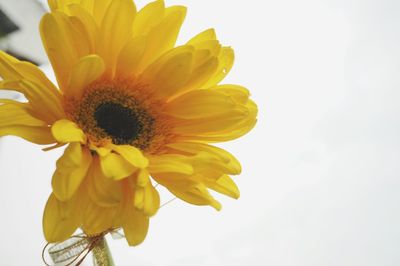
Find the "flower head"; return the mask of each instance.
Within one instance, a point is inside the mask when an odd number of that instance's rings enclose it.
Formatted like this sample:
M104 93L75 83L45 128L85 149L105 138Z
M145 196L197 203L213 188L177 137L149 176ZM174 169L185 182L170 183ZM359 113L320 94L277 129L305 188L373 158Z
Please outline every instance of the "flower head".
M245 134L256 124L257 107L249 98L248 90L238 85L219 85L233 65L234 55L232 48L221 46L212 28L200 33L185 44L175 47L175 43L187 10L181 6L165 7L163 0L152 2L137 13L133 0L48 0L51 11L43 17L40 26L42 40L56 75L58 88L34 65L19 61L1 51L0 58L1 89L9 89L23 93L28 101L24 103L0 99L0 135L15 135L37 144L55 144L45 150L68 145L58 162L52 181L53 192L46 205L43 220L44 235L49 242L65 241L78 227L91 236L116 228L123 228L129 245L137 245L143 241L148 230L149 218L157 212L161 201L154 184L163 185L178 198L196 205L209 205L219 210L221 205L208 193L210 189L234 198L239 198L239 190L230 177L241 172L241 165L231 154L207 143L233 140Z

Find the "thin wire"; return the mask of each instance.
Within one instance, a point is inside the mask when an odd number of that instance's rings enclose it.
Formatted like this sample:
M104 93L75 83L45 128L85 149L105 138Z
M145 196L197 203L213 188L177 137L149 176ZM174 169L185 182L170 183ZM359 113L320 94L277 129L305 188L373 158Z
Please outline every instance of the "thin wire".
M160 209L168 204L169 204L176 200L178 198L175 197L173 198L168 201L164 203L160 206Z

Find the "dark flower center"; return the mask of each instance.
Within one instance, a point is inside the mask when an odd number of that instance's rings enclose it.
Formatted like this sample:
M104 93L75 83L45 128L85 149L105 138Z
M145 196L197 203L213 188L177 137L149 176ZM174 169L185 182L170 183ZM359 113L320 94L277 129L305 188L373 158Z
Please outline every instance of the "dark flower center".
M106 102L99 105L95 110L94 117L97 123L97 126L104 130L109 136L113 138L113 143L120 145L129 144L133 141L137 139L142 132L143 126L137 114L132 110L117 103L111 102Z

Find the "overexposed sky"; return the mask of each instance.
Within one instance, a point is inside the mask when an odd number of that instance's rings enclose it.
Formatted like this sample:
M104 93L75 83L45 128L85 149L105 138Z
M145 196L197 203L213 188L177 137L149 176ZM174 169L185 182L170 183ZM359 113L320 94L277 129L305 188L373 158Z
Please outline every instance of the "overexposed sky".
M166 3L187 5L189 10L181 37L181 43L205 28L214 27L223 43L232 46L236 52L236 63L225 83L236 83L248 86L260 108L259 123L253 132L241 139L221 145L237 155L243 166L243 174L235 178L241 190L242 197L237 201L218 196L224 208L220 213L211 208L191 206L177 200L162 208L152 220L148 237L140 247L129 248L124 240L109 240L116 265L153 266L265 266L400 266L400 162L400 89L400 2L385 0L302 0L249 0L245 1L229 0L173 0ZM40 252L45 243L41 228L41 215L50 190L50 179L61 150L44 153L39 147L13 137L0 139L0 235L4 238L0 245L1 265L41 265ZM138 6L143 6L148 1L136 1ZM172 197L165 193L165 202Z

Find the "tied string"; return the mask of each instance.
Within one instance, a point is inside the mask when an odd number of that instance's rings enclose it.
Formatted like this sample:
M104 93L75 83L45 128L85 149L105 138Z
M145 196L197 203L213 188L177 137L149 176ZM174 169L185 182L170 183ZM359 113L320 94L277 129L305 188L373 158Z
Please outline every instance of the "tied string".
M71 236L70 238L62 242L56 243L55 244L47 243L43 249L42 254L42 259L46 266L51 266L55 265L72 266L78 266L82 264L82 263L90 252L93 251L96 259L96 265L102 266L107 265L106 244L104 240L104 236L110 232L113 236L113 237L117 238L121 237L121 233L120 233L113 229L114 230L109 230L97 235L92 236L84 234L79 234ZM54 264L49 264L45 257L46 249L50 257Z
M97 235L88 235L83 233L71 236L70 238L62 242L56 243L55 244L49 243L46 244L42 251L42 259L46 266L52 266L58 265L69 266L80 266L89 253L93 251L95 261L95 265L102 266L107 266L111 264L107 255L108 248L104 238L109 232L114 239L120 239L126 237L115 228L114 228ZM160 209L173 202L176 198L176 196L160 206ZM49 264L45 257L46 249L50 257L54 264Z

